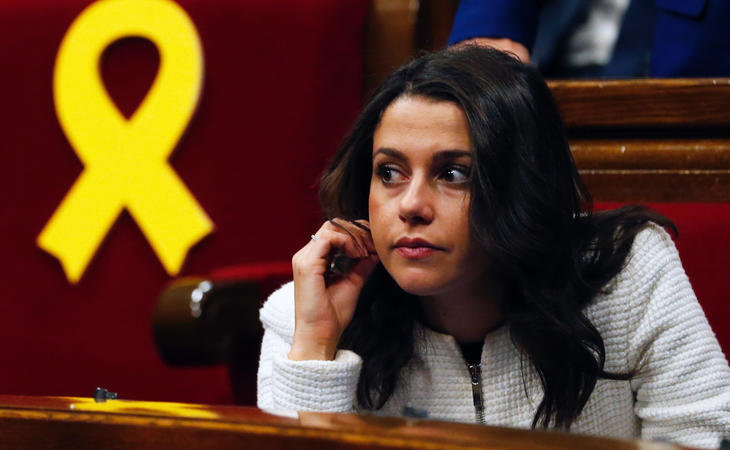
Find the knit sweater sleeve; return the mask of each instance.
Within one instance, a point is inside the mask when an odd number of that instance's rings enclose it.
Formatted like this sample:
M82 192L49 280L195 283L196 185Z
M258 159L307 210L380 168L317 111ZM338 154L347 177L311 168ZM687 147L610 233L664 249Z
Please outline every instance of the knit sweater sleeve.
M635 308L633 323L627 323L628 368L636 371L631 383L635 398L635 412L641 421L641 438L672 441L684 445L699 447L718 447L722 436L730 435L730 369L716 338L696 298L681 264L677 251L669 235L657 226L651 226L637 235L627 266L623 272L626 284L622 288L627 298L632 298L629 308Z
M262 409L276 410L340 412L352 412L354 408L356 388L362 363L360 356L348 350L339 350L332 361L293 361L288 359L287 355L290 349L294 332L294 291L292 281L272 294L260 310L260 317L264 330L257 379L257 406Z

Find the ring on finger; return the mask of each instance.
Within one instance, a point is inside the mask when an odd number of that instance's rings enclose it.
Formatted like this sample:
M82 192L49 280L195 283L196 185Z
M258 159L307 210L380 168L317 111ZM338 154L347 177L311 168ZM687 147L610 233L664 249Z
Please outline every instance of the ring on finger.
M311 237L311 240L316 242L318 239L318 237L314 234L313 234L309 237Z

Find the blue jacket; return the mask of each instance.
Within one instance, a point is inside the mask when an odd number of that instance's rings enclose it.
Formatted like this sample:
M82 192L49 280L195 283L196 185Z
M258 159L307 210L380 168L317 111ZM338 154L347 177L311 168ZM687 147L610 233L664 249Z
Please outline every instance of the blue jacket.
M613 76L694 77L711 76L730 76L730 0L632 0L625 17L612 60L600 75ZM505 37L520 42L530 49L533 61L549 77L554 66L556 58L572 27L584 17L586 0L461 0L449 40L450 44L474 37Z

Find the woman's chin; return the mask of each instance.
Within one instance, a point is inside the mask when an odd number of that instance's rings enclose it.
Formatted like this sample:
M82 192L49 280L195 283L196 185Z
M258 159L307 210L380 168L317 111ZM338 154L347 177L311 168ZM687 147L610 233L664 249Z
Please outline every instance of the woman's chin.
M417 296L428 296L437 294L443 292L446 283L431 274L397 274L393 277L399 287L409 294Z

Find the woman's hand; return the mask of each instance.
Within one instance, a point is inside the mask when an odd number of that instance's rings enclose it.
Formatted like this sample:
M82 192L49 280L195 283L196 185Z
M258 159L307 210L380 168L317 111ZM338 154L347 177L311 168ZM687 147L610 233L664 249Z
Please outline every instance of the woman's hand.
M288 356L292 360L333 360L337 345L344 330L352 319L360 292L366 280L378 262L367 221L363 220L352 222L342 219L332 219L324 224L315 234L310 242L295 254L292 260L295 294L295 331L292 346ZM349 272L342 274L328 273L328 267L335 252L342 252L348 257L357 260Z

